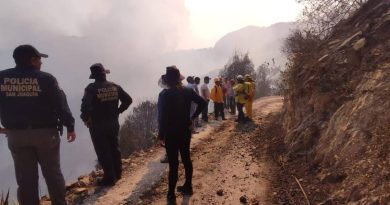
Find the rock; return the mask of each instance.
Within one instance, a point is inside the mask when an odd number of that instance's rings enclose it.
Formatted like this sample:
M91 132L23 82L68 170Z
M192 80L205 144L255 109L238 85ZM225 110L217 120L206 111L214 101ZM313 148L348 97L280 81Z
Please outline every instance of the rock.
M375 56L379 56L383 54L383 51L382 50L378 48L373 48L375 49L371 49L370 53Z
M67 191L76 187L78 187L79 184L77 180L76 182L72 182L72 183L66 185L66 189Z
M223 196L224 194L223 190L221 189L220 189L216 192L218 196Z
M364 47L366 43L366 39L364 38L359 39L353 46L353 49L357 51Z
M244 204L247 204L248 200L246 195L244 195L240 197L240 202Z
M87 175L82 175L78 177L78 180L80 180L86 177L90 177Z
M88 189L86 188L78 188L74 190L75 195L76 194L80 194L88 191Z
M84 177L80 179L79 178L80 186L87 186L91 183L90 178L89 176L86 176Z

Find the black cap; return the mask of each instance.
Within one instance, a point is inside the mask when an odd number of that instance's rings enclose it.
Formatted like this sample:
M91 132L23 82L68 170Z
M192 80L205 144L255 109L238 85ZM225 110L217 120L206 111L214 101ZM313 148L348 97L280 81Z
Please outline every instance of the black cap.
M16 47L13 52L13 58L17 61L24 60L28 60L33 57L41 57L46 58L49 56L46 54L40 53L37 49L30 45L21 45L17 47Z
M95 79L97 76L106 75L104 74L109 74L110 72L110 70L105 69L101 63L97 63L93 64L90 68L91 74L89 78L91 79Z

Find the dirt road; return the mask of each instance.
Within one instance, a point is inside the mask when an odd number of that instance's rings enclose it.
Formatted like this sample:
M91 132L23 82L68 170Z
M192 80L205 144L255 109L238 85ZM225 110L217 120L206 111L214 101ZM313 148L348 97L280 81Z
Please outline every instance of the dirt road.
M237 125L232 118L226 121L212 121L198 134L192 137L191 150L194 169L193 185L194 191L194 196L184 198L177 193L177 204L238 204L245 201L249 204L271 204L269 200L270 193L268 189L270 180L272 176L273 165L267 157L254 156L256 147L253 142L257 130L266 116L270 113L278 111L282 105L282 97L267 97L256 101L254 105L254 122L243 125ZM82 204L92 204L96 205L105 204L166 204L167 182L167 164L162 164L158 161L165 153L162 148L154 148L148 152L139 154L124 164L123 178L113 187L100 190L85 199ZM182 184L185 176L181 165L178 185Z
M252 155L256 148L252 142L253 137L256 137L256 130L261 123L262 119L270 113L278 111L282 105L282 99L278 97L270 97L261 99L255 103L255 113L254 123L249 123L245 125L238 125L231 120L224 123L205 138L199 143L192 148L192 157L194 169L193 185L194 191L194 195L190 197L183 197L177 193L177 200L178 204L239 204L242 202L250 204L272 204L269 198L274 193L269 193L268 189L270 180L273 176L272 170L274 165L267 157L256 157ZM166 175L163 180L150 191L141 198L136 204L166 204L167 182ZM179 185L183 183L184 178L183 168L180 174Z

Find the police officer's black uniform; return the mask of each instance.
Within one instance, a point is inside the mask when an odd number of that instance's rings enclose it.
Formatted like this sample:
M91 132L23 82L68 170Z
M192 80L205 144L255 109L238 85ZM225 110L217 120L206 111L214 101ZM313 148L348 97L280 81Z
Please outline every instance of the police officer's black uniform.
M5 127L8 141L8 145L14 160L16 178L18 186L18 200L21 205L39 205L38 175L38 163L40 164L43 175L46 181L52 204L57 205L65 205L65 182L60 167L60 155L59 150L60 141L57 128L63 123L67 128L69 134L74 132L74 120L67 104L65 94L59 87L56 78L50 74L39 70L39 68L31 64L32 59L40 59L40 57L47 57L47 55L39 53L35 48L30 45L23 45L16 48L13 55L17 64L15 68L4 70L0 72L0 111L1 123Z
M118 137L119 127L118 116L129 107L132 102L131 98L120 86L106 80L105 74L108 73L101 64L95 64L91 66L91 79L95 79L95 82L90 84L86 87L84 96L82 100L81 111L81 118L89 128L92 140L99 162L103 169L104 173L103 179L100 183L100 185L113 185L117 180L121 178L122 167L121 160L121 153L119 149L117 135ZM122 103L120 105L118 109L119 101Z

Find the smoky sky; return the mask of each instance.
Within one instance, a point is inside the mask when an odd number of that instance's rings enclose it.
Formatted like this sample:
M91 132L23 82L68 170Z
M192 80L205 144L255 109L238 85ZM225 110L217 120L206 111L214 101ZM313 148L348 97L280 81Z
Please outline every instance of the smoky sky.
M182 51L175 50L182 38L189 37L189 13L185 7L184 0L109 0L31 0L25 1L1 0L0 11L0 70L15 66L11 54L15 47L21 44L32 44L40 51L48 54L49 58L43 60L42 70L54 75L67 95L68 101L76 121L77 140L69 145L64 138L61 144L61 159L62 169L67 181L74 180L77 176L90 172L96 163L96 158L88 131L79 118L81 100L85 87L92 81L88 78L90 73L89 68L93 63L99 62L112 71L106 78L122 86L132 97L135 101L128 111L121 115L121 119L127 115L138 102L147 99L155 100L160 89L157 85L158 78L165 72L165 67L171 65L177 65L184 76L191 75L203 76L211 71L215 76L236 50L249 51L256 66L265 60L273 58L278 56L281 42L288 32L289 25L282 24L269 30L249 27L236 34L232 34L222 39L212 48L197 49ZM15 194L15 181L13 171L13 162L7 147L5 138L0 135L0 191L11 187ZM255 36L247 36L254 31L260 33ZM262 35L263 32L268 32L268 35Z
M181 37L188 32L188 13L182 0L141 1L129 0L115 0L107 1L99 0L79 1L75 0L65 1L40 0L22 1L6 0L1 2L0 15L1 37L0 41L1 53L1 66L6 67L14 66L11 56L12 49L18 45L27 43L36 46L40 51L49 53L49 58L44 60L43 70L53 73L63 85L65 91L81 93L82 89L76 87L75 82L88 84L88 67L95 62L101 62L113 72L109 77L113 80L126 80L124 86L129 88L129 92L133 92L135 96L145 97L145 89L149 89L149 85L143 86L143 93L136 89L130 89L141 83L145 83L144 79L151 80L156 77L155 73L164 72L165 65L153 65L162 53L171 51L175 49Z
M66 143L64 137L61 148L62 168L65 176L68 181L83 173L88 173L96 163L96 157L90 140L88 131L79 119L81 99L85 87L92 81L88 79L89 73L89 66L99 61L112 72L106 77L122 86L133 98L137 102L144 99L154 99L158 91L157 82L158 77L165 72L166 65L161 63L162 54L175 49L181 37L188 32L189 15L182 0L141 1L137 0L82 0L69 0L65 1L55 0L34 0L24 1L2 0L0 8L0 65L1 69L13 67L12 51L19 44L32 44L41 52L49 54L49 58L43 60L42 70L52 73L57 79L67 95L70 106L76 121L77 140L71 144ZM13 174L12 159L6 145L6 139L0 135L0 154L0 190L5 190L11 187L14 194L15 181ZM167 62L169 66L175 62Z

